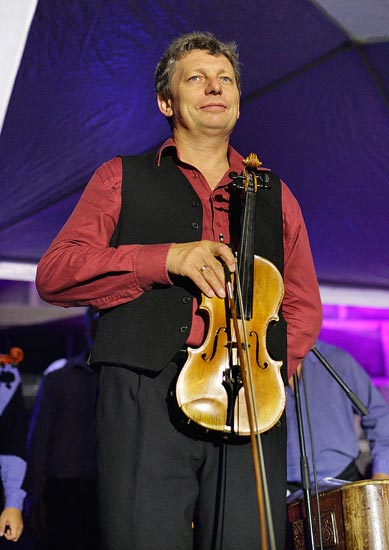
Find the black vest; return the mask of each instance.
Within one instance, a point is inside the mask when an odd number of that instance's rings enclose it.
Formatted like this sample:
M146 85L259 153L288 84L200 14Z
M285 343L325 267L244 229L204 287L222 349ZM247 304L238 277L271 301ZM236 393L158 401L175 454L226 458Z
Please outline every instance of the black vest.
M156 285L137 299L113 308L101 310L99 321L91 358L92 364L115 364L145 371L159 372L186 342L191 326L193 298L199 293L188 278L175 277L173 286ZM118 223L110 243L111 247L126 244L153 244L201 240L202 228L202 211L201 202L190 184L170 156L163 156L159 167L156 163L156 152L151 152L142 155L122 158L123 175L122 186L122 207ZM268 171L271 189L259 190L257 194L255 241L255 252L273 262L283 275L283 233L280 180ZM280 321L269 328L267 341L269 352L277 359L282 359L286 368L286 327L280 311ZM231 233L235 232L239 222L239 202L236 191L231 196L230 210L237 215L231 215Z

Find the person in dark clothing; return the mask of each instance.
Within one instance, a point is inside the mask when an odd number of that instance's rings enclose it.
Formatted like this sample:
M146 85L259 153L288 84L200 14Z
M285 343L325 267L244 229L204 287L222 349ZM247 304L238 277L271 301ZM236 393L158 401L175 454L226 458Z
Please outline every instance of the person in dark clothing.
M27 512L30 524L36 535L36 550L70 550L96 550L98 546L98 535L95 469L95 407L97 384L97 376L87 363L90 351L89 344L81 354L66 361L57 361L46 370L42 378L32 412L28 437L27 452L28 463L26 480L27 494ZM92 307L86 314L86 324L90 343L90 330L94 330L95 312Z
M9 355L0 353L0 471L1 483L0 490L1 496L0 511L0 547L5 546L5 541L17 542L23 531L23 518L22 514L25 492L22 486L24 480L26 468L25 451L27 424L27 416L20 373L16 365L20 362L18 357L17 362L13 360L13 352ZM23 352L18 348L14 348L10 351L17 350L16 355L20 354L23 359Z
M214 432L204 434L183 419L175 396L176 378L188 357L187 346L198 348L207 335L207 322L200 308L201 293L211 300L226 299L224 264L235 272L235 257L229 245L239 241L239 223L232 223L232 212L240 213L241 202L231 188L230 172L242 173L244 158L228 144L240 111L240 74L236 45L222 43L209 33L194 32L178 38L166 49L155 72L158 107L174 133L158 150L132 157L112 158L95 172L73 213L38 264L37 287L42 299L61 306L93 305L101 311L91 359L93 366L100 369L97 415L97 463L100 523L103 550L165 550L261 548L258 511L249 437L227 442ZM298 203L285 184L267 170L269 181L266 197L256 194L258 210L255 225L249 229L255 237L254 251L274 263L283 277L285 290L279 324L271 327L273 356L283 361L284 383L288 366L291 374L313 344L321 325L320 297L306 230ZM286 434L284 417L262 437L277 548L283 548L286 504Z

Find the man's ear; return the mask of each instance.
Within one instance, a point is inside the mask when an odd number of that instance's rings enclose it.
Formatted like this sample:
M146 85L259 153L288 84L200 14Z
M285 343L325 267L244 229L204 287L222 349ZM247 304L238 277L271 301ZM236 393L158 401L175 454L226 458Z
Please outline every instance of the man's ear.
M171 101L170 99L164 100L159 94L157 97L158 106L162 114L167 117L171 117L173 114L173 110L171 105Z

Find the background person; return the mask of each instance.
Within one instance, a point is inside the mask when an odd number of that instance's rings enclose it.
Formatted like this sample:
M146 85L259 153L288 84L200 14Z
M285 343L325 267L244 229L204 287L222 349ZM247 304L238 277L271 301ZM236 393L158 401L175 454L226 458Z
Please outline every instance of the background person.
M310 465L310 475L313 482L313 471L311 455L311 446L306 415L306 404L308 404L315 454L315 458L318 480L330 477L353 481L363 479L365 473L360 471L357 462L360 452L359 436L355 419L357 412L345 392L316 356L312 352L307 355L302 364L304 383L300 375L299 383L302 406L307 457ZM366 473L367 477L375 480L389 479L389 407L367 373L350 354L340 348L319 340L315 344L318 350L347 385L368 409L368 415L360 417L361 427L370 445L371 463ZM291 492L301 487L300 454L295 406L295 396L292 388L287 388L287 408L288 449L287 453L288 469L288 486ZM306 396L304 390L305 382Z
M0 547L7 541L17 542L23 531L23 518L22 514L25 492L22 486L24 480L26 468L25 452L27 421L27 416L20 373L16 365L21 361L14 362L11 354L0 354L0 466L1 486ZM21 359L23 358L23 353L20 349Z
M80 354L65 361L57 361L46 370L40 384L32 412L28 437L27 454L28 461L26 487L28 492L27 499L27 513L29 522L36 536L35 550L96 550L98 546L98 533L95 458L95 410L97 386L97 376L87 363L95 331L96 319L96 309L88 308L85 316L86 346Z

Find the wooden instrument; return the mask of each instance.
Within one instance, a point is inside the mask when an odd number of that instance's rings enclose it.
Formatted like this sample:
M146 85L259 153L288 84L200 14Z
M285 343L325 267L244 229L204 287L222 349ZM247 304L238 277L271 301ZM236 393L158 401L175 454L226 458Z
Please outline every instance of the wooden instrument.
M179 375L176 386L176 397L179 406L189 419L208 429L241 436L250 435L252 447L254 471L257 493L262 550L275 550L275 539L260 433L273 427L281 416L285 406L285 391L280 370L283 362L273 360L267 352L266 336L269 323L278 320L278 312L283 296L283 283L281 275L273 264L264 258L254 255L254 242L256 194L258 188L257 171L261 164L255 154L251 154L245 160L244 186L245 202L238 260L234 277L225 269L227 285L227 299L202 297L201 309L207 312L209 321L207 334L203 344L199 349L188 348L188 358Z
M377 481L365 480L345 484L340 487L319 494L320 512L323 546L323 550L389 550L389 480ZM303 501L299 500L288 505L288 527L287 550L305 550L304 531L305 506ZM312 497L311 501L314 521L314 529L315 547L319 549L319 528L316 497Z
M261 163L254 153L245 159L245 205L237 270L240 278L242 302L238 306L238 327L233 323L228 300L203 296L200 308L207 312L209 323L205 341L199 349L188 348L188 358L179 375L176 387L177 403L189 419L208 429L243 436L251 434L247 408L247 392L242 379L242 369L248 370L255 420L254 433L261 433L271 428L280 418L285 406L285 391L280 371L283 362L271 359L266 347L266 334L269 323L278 320L278 312L283 296L283 281L280 273L271 262L254 254L255 196L258 187L257 171ZM243 367L239 355L240 346L244 352L245 358ZM231 278L236 285L237 274Z

